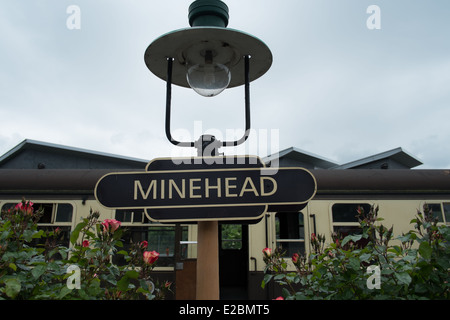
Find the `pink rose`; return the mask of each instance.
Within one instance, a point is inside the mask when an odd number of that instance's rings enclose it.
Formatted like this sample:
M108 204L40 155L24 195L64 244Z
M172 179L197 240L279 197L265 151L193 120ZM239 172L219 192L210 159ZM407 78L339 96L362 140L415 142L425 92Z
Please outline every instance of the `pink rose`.
M281 296L278 297L272 300L283 300L285 299Z
M292 257L292 259L293 263L297 263L299 258L299 254L295 253L294 253Z
M263 254L268 258L272 255L272 249L268 248L266 248L262 250Z
M104 228L104 232L111 231L111 233L113 233L118 229L121 224L121 222L115 219L105 219L102 223L102 224Z
M156 261L159 257L159 253L155 251L145 251L143 254L143 259L145 263L151 265L156 262Z

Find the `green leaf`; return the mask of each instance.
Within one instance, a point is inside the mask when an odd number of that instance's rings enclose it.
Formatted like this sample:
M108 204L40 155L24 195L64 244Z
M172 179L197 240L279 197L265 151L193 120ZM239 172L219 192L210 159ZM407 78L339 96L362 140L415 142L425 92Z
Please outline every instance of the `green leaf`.
M121 239L123 233L123 229L119 228L114 232L113 237L114 240L118 240Z
M126 272L125 275L126 276L129 278L133 279L137 279L139 276L139 272L138 272L134 270L130 270Z
M428 291L428 290L425 284L422 283L418 283L416 284L414 289L416 293L424 293Z
M397 239L401 241L403 243L407 242L411 240L411 235L412 235L411 233L407 233L407 234L400 236L397 237Z
M349 235L344 238L341 244L343 246L349 242L350 241L356 242L360 240L362 238L362 234L358 235Z
M306 300L309 298L306 295L301 292L297 292L295 296L295 299L298 300Z
M17 266L13 263L9 263L9 267L15 271L17 270Z
M446 258L439 257L436 259L436 263L444 270L446 270L450 268L450 261Z
M390 248L386 251L393 253L398 256L399 255L401 255L402 251L400 247L398 246L394 246Z
M66 286L63 286L57 298L58 299L62 299L68 294L72 292L72 289L70 289Z
M402 272L398 273L395 273L395 276L400 283L403 284L408 285L410 284L412 280L410 276L407 272Z
M271 274L265 274L264 278L262 282L261 286L264 290L266 284L270 282L270 280L275 276Z
M285 275L283 274L277 274L274 278L275 282L276 281L284 279Z
M130 281L130 279L137 279L139 275L140 274L136 271L134 270L130 270L125 273L125 275L117 282L117 286L118 290L123 291L127 291L129 287Z
M371 259L371 254L369 253L363 253L365 254L361 254L359 258L359 259L361 262L365 262L369 261L370 257Z
M14 278L12 278L5 281L5 292L7 296L13 299L18 295L21 289L21 284L19 280Z
M424 259L428 260L431 258L432 250L432 249L428 242L425 241L421 243L419 247L419 253Z
M32 240L33 236L35 233L35 231L33 230L26 229L25 231L24 229L22 236L23 234L23 238L26 242L30 242Z
M42 230L40 230L34 234L33 234L32 238L34 239L39 238L37 239L41 238L44 233L44 230L40 229Z
M122 248L123 248L124 245L123 245L122 241L117 240L115 243L116 246Z
M78 224L72 232L70 238L70 242L73 244L71 245L75 245L78 239L80 231L88 224L86 223L88 222L84 221Z
M38 265L32 269L31 273L35 279L38 279L46 270L47 266L44 264L40 265Z
M125 276L123 276L117 283L117 289L123 292L127 291L128 290L128 286L130 282L129 278Z
M349 260L349 267L356 271L358 271L360 267L360 262L358 258L352 257Z

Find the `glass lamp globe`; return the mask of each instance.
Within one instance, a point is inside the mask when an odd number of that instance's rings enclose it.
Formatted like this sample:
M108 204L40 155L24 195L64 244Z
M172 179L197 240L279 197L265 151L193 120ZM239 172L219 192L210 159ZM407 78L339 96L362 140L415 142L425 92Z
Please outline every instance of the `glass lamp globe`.
M186 77L187 75L187 81L190 87L199 94L205 97L212 97L217 95L227 88L231 80L231 74L229 68L222 64L213 62L212 53L207 51L205 55L205 64L196 64L188 67Z

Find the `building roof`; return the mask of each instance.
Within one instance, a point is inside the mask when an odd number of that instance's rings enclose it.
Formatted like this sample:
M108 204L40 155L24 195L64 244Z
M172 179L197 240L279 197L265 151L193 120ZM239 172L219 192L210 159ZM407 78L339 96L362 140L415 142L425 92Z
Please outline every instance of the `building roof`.
M377 168L383 168L387 169L393 164L398 168L399 166L404 168L409 169L416 167L423 164L422 162L411 155L405 151L400 147L394 149L370 156L331 168L332 169L345 169L366 168L370 168L372 164L376 164L380 167Z
M0 169L4 168L11 169L34 169L38 168L59 169L85 169L134 168L145 168L148 160L139 159L73 147L33 140L26 139L0 157Z
M344 164L340 165L328 159L294 147L291 147L274 154L268 156L262 159L269 166L273 166L277 165L281 167L294 166L301 166L310 169L332 169L334 170L345 169L410 169L423 164L421 161L411 155L400 147L394 149L370 156Z
M149 160L140 159L73 147L39 141L26 139L0 157L0 169L113 169L144 169ZM394 149L340 165L331 160L294 147L290 147L262 159L269 166L292 167L303 167L309 169L377 169L381 168L388 169L410 169L418 166L423 163L399 147Z
M325 158L303 150L294 147L290 147L279 152L268 156L262 159L268 165L274 165L275 161L280 161L280 165L284 166L286 165L282 165L283 160L288 160L286 164L290 164L296 162L301 165L308 167L312 169L328 169L332 167L337 166L337 164L331 160Z

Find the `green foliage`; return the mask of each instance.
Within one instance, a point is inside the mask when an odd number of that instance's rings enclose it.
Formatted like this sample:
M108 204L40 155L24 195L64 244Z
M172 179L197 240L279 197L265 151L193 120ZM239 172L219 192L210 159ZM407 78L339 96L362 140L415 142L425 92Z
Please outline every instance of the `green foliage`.
M296 268L295 272L288 271L286 262L282 257L282 253L277 249L271 254L264 253L264 259L266 263L265 274L262 287L272 280L283 286L283 295L285 299L450 299L450 227L443 225L439 225L428 207L424 206L423 212L418 212L416 218L410 222L414 224L414 230L393 239L393 228L387 228L378 223L383 220L378 217L378 207L372 207L368 214L360 207L358 213L362 234L348 236L343 239L333 233L333 242L325 247L325 237L312 234L311 239L312 252L309 256L294 254L292 260ZM375 274L369 271L369 266L375 266L380 270L379 279L379 288L372 286Z
M33 210L32 203L24 200L14 208L2 211L0 215L0 299L141 299L163 299L165 295L170 289L171 283L167 282L161 285L154 286L150 275L155 265L153 260L151 264L143 260L143 254L147 246L147 242L132 244L129 252L117 249L123 247L121 240L122 236L125 231L120 225L119 221L106 219L102 222L98 221L99 213L91 211L90 215L82 220L74 229L70 237L71 249L58 245L56 240L61 235L58 228L52 231L39 230L37 223L43 212ZM75 267L79 272L79 287L70 285L77 272L67 272L69 266ZM122 266L114 264L112 257L116 254L123 255L127 263Z

